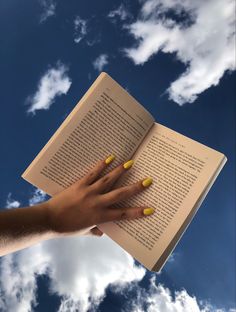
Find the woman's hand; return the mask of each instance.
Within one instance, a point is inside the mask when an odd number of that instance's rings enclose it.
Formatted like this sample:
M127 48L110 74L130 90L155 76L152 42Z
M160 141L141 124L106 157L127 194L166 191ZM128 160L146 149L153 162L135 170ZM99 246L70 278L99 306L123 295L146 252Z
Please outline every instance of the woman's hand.
M86 231L90 228L92 234L99 235L103 234L95 225L110 221L125 219L131 219L151 214L154 212L153 208L141 207L137 207L115 208L111 206L116 203L140 192L152 183L152 179L148 178L130 185L111 190L112 186L121 176L125 172L132 166L133 162L132 160L120 165L104 176L99 178L101 173L114 158L111 154L106 160L100 160L90 172L77 182L53 197L47 203L51 230L63 234L73 234L70 232L82 232Z
M132 166L133 161L129 161L117 167L103 177L99 177L103 170L115 157L111 156L105 160L101 160L97 164L89 173L76 183L56 195L49 200L36 205L35 206L11 209L0 211L0 256L25 248L44 240L70 235L87 234L102 235L102 233L95 225L110 221L125 219L130 219L150 214L154 212L153 208L135 207L117 208L111 207L116 203L138 193L151 184L152 179L148 178L142 181L139 181L131 185L111 190L113 185L123 173Z

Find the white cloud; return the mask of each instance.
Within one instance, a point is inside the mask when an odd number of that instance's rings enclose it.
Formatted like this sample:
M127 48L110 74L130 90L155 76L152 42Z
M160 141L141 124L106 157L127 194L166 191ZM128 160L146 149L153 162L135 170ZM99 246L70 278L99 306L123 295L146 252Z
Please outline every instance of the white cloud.
M41 202L46 200L48 196L45 192L37 188L36 187L33 191L32 196L29 200L29 206L35 205ZM6 207L7 209L16 208L20 207L21 203L19 201L12 198L12 193L10 192L7 197L6 203Z
M54 101L56 97L67 93L71 85L71 80L68 76L67 71L68 73L68 68L64 65L58 62L56 66L47 70L46 72L41 78L38 85L36 93L28 98L27 101L30 105L29 109L26 111L29 113L35 114L37 110L42 110L42 109L46 110L50 108Z
M108 64L108 55L106 54L102 54L98 56L93 63L94 68L99 71L102 71L104 67Z
M41 202L46 200L47 198L47 194L43 191L40 189L36 188L33 193L31 198L29 200L29 204L30 206L35 205Z
M10 312L30 311L30 307L36 304L37 285L36 281L37 275L45 274L47 272L50 278L50 287L52 292L62 296L59 312L65 312L69 311L76 312L79 306L79 311L84 312L93 306L97 306L104 297L106 288L111 284L117 284L124 285L133 281L140 281L146 272L143 268L135 266L134 260L112 241L106 237L100 237L83 237L63 238L46 241L16 253L8 255L2 258L0 273L0 290L2 303L0 305L0 310Z
M52 290L65 298L63 305L67 303L72 303L80 306L80 311L87 311L91 305L98 305L103 298L107 287L111 284L115 284L124 285L133 281L138 281L142 279L145 273L143 268L135 266L134 261L131 257L118 246L105 236L101 238L81 237L79 238L75 237L73 238L55 241L53 245L48 244L45 249L52 254L54 266L51 268ZM64 250L65 255L59 261L55 260L61 257L61 250ZM68 310L60 308L63 312Z
M157 284L156 277L152 276L150 280L150 288L145 290L140 288L136 288L136 294L135 298L127 302L127 312L144 312L142 311L151 312L214 312L232 312L232 309L219 309L209 303L199 300L194 296L189 295L185 289L171 293L170 289L165 287L161 284Z
M182 73L178 79L171 83L167 91L170 99L181 105L188 102L193 102L197 99L198 95L210 87L217 85L226 71L231 71L236 68L235 59L235 0L229 0L223 1L219 0L199 1L184 0L186 1L174 0L147 0L143 5L139 19L134 23L125 26L134 37L137 42L135 46L124 50L127 56L133 60L135 64L143 64L160 51L164 53L175 53L176 58L186 65L186 71ZM185 22L179 22L169 15L170 12L174 13L179 17L184 15L188 17Z
M194 296L190 296L186 290L176 291L175 296L171 295L170 290L157 282L155 272L152 277L150 288L145 290L139 287L139 282L144 276L146 272L144 268L135 264L134 259L110 239L105 236L99 238L86 236L77 237L67 237L45 241L36 245L8 255L1 258L0 263L0 312L30 312L37 303L37 277L44 274L48 275L50 283L50 292L56 294L61 297L59 312L86 312L92 309L96 311L105 294L107 287L111 285L114 292L126 293L127 312L143 312L143 306L147 306L147 312L216 312L226 312L226 310L213 310L211 305L198 302ZM36 188L29 204L37 203L45 198L45 193ZM127 298L126 290L133 289L132 298ZM234 312L233 308L227 312Z
M12 197L12 193L9 193L7 197L6 204L6 208L9 209L14 208L18 208L20 206L20 202L16 200L15 201Z
M83 19L78 16L77 15L74 21L75 37L74 39L75 43L78 43L86 36L87 32L87 21Z
M37 275L48 274L50 281L50 287L52 292L62 297L59 312L74 312L78 311L78 306L80 312L84 312L93 306L97 306L104 297L106 289L110 284L122 286L134 281L140 281L143 277L145 273L145 269L140 266L136 266L132 257L110 239L104 236L100 238L86 236L78 237L71 237L49 240L24 249L21 251L10 254L1 258L0 267L0 311L7 312L29 312L37 303ZM29 205L35 204L45 199L45 193L39 189L35 189L32 198L29 199Z
M47 259L45 254L42 251L42 247L40 244L30 248L25 249L21 252L14 253L1 258L0 275L0 293L1 297L0 304L0 311L5 312L31 312L31 306L34 306L36 302L36 285L36 276L45 273L48 263L49 259Z
M40 21L41 23L45 21L50 17L54 15L55 15L56 5L56 4L54 0L40 0L40 3L42 7L43 11L42 15L41 13Z
M123 21L127 20L130 16L130 14L126 8L125 8L124 4L121 4L118 8L113 10L109 12L107 16L113 21L114 21L118 18L122 21Z

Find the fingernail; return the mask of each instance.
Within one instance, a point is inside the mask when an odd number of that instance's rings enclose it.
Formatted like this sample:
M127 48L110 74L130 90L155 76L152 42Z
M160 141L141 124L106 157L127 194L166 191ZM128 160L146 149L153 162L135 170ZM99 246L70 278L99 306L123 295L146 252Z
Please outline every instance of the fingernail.
M142 181L142 185L145 187L147 187L151 185L153 181L153 179L149 177L150 178L146 178L146 179Z
M123 164L124 169L128 169L131 168L134 163L134 161L132 160L131 160L127 161L127 162Z
M106 164L110 164L115 158L115 156L113 154L109 156L105 161Z
M143 210L143 214L147 216L153 214L154 213L154 209L152 208L146 208Z

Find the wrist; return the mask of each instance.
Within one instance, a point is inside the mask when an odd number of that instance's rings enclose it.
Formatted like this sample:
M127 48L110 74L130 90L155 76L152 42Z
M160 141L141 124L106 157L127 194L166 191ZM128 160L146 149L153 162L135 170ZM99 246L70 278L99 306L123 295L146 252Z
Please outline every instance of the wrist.
M43 203L43 207L45 215L46 219L47 217L47 222L49 230L53 232L53 233L57 233L55 226L55 208L52 202L52 198L51 198Z
M43 231L46 232L53 237L56 236L54 237L58 236L58 232L57 234L56 232L53 225L53 219L50 205L49 201L45 201L35 206L34 209L38 210L39 215L38 216L41 223L42 223Z
M46 220L46 223L49 230L52 234L53 235L56 237L64 236L65 234L61 229L59 220L61 219L58 213L58 210L56 206L55 208L55 204L53 200L52 199L54 198L52 198L47 201L43 203L42 204L42 209L43 209ZM58 222L59 224L58 226Z

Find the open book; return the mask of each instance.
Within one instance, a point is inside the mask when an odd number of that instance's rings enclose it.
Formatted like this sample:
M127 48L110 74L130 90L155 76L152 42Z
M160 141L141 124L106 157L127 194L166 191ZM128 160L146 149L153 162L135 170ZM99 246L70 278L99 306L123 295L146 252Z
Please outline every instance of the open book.
M148 217L106 223L98 225L101 230L122 247L149 270L159 271L162 267L190 222L226 161L226 157L221 153L210 148L155 122L153 116L125 90L107 74L102 72L48 142L21 176L29 182L52 196L64 189L82 177L94 166L96 162L112 153L116 156L115 160L105 169L102 175L106 174L119 164L133 158L135 160L133 168L124 174L114 187L117 187L130 184L149 176L153 177L153 183L151 187L125 201L117 203L117 207L147 206L155 209L154 214Z

